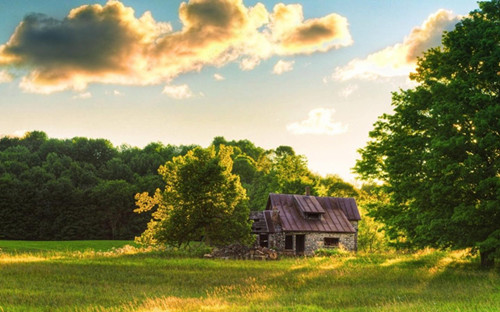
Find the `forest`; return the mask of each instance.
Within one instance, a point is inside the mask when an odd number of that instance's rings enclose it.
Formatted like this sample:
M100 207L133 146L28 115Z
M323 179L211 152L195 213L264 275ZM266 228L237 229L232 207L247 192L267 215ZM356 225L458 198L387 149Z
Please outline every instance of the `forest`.
M156 189L164 187L164 182L158 172L159 167L177 156L183 156L197 145L166 145L156 142L140 148L123 145L115 148L109 140L78 137L70 139L49 138L45 132L33 131L25 134L22 138L5 136L0 139L0 233L0 239L21 240L63 240L132 239L142 233L151 217L151 212L140 214L132 212L136 208L134 197L139 192L154 193ZM303 194L306 186L310 186L312 194L323 196L339 196L358 197L360 191L337 176L322 177L308 170L306 157L296 154L292 147L282 145L270 151L257 146L248 140L228 141L222 137L216 137L211 144L217 149L222 145L233 147L233 173L238 175L247 195L249 210L264 210L269 192Z

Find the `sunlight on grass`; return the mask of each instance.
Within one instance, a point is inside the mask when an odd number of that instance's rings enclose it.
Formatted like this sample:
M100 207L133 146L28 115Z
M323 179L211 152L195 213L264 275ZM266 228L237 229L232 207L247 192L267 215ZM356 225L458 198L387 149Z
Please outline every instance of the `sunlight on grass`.
M14 246L7 252L0 253L0 312L39 311L125 312L134 311L272 311L418 311L500 311L500 275L498 270L484 271L477 268L477 260L467 251L443 251L427 250L410 254L392 253L364 253L301 258L283 258L277 261L210 260L175 256L169 251L143 249L123 244L104 250L81 245L76 249L50 251L18 252L26 246L19 242L20 247Z
M27 254L11 255L4 254L0 254L0 263L22 263L37 262L46 261L47 259L46 257L36 256Z
M407 261L407 259L401 258L395 258L393 259L388 259L383 263L380 264L380 266L385 267L391 266L395 264L398 264L402 262Z
M127 311L148 312L158 312L167 311L171 312L184 311L228 311L230 306L226 301L216 298L182 298L170 296L169 297L155 298L148 298L143 303L138 306L133 305L124 307Z
M207 291L207 296L214 299L217 298L236 298L245 299L251 301L259 301L271 299L275 295L272 291L268 289L267 285L257 282L256 277L249 277L240 284L235 285L235 284L219 286L210 291Z

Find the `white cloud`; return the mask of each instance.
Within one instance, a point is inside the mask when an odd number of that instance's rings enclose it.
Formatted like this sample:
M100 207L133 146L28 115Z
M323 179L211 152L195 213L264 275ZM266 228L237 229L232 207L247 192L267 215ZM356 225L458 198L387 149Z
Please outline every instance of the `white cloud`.
M221 75L217 73L216 72L213 76L215 80L219 81L226 80L224 79L226 78Z
M335 135L347 132L348 126L338 122L333 122L333 115L336 111L333 109L321 108L317 108L310 111L308 115L308 119L298 122L292 123L287 126L287 130L294 134L304 134L327 135Z
M259 57L247 57L249 58L244 58L240 61L239 65L240 69L246 71L254 69L254 68L260 64L261 60Z
M461 18L452 14L452 12L444 10L439 10L427 18L420 27L415 27L402 43L398 43L394 45L369 55L363 59L355 59L351 61L346 65L342 67L337 67L332 75L332 79L343 81L354 79L376 79L380 77L387 77L408 76L410 72L414 71L416 66L417 58L430 48L440 45L443 31L448 31L453 29L455 25Z
M4 83L12 81L13 79L12 75L11 75L5 70L0 70L0 83Z
M188 85L186 84L182 84L184 85L169 85L165 86L162 92L162 93L166 94L170 97L176 99L186 99L192 97L193 95Z
M279 60L275 65L273 68L273 74L280 75L285 72L292 71L293 69L294 61L289 61Z
M359 88L359 86L355 84L351 84L339 92L339 95L342 97L346 98L348 97Z
M86 93L81 93L76 95L71 98L75 99L87 99L92 97L92 94L89 92L84 92Z

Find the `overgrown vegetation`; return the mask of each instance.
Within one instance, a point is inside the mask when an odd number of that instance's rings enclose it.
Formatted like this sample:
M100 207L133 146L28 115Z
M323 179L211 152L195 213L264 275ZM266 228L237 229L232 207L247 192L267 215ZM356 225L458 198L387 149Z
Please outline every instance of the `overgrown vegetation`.
M67 242L36 242L37 250L33 250L33 242L0 242L0 311L238 311L498 311L500 307L500 270L486 271L477 268L478 259L461 250L453 252L425 250L414 254L378 253L339 254L330 257L288 258L277 261L251 261L209 260L176 256L176 251L162 252L142 250L136 247L125 247L127 242L119 242L113 250L110 246L116 242L77 242L68 246L80 246L66 251L60 250L58 246ZM108 244L108 250L100 249Z

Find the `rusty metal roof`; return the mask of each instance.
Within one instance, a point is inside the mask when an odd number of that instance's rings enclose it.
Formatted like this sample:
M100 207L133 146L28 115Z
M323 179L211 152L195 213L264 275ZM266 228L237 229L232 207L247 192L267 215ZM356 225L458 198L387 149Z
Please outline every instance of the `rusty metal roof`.
M304 213L318 213L323 214L326 212L325 211L321 205L314 196L309 196L293 195L293 198L298 208Z
M281 225L283 231L298 232L333 232L354 233L355 230L349 221L355 221L360 220L359 212L356 204L353 198L320 197L299 195L279 194L270 194L267 205L266 210L271 210L275 207L279 212L279 218ZM315 213L321 213L321 218L317 219L310 219L300 212Z
M252 224L252 233L273 233L275 232L275 228L271 218L271 211L253 211L251 212L250 213L250 219L254 221Z

